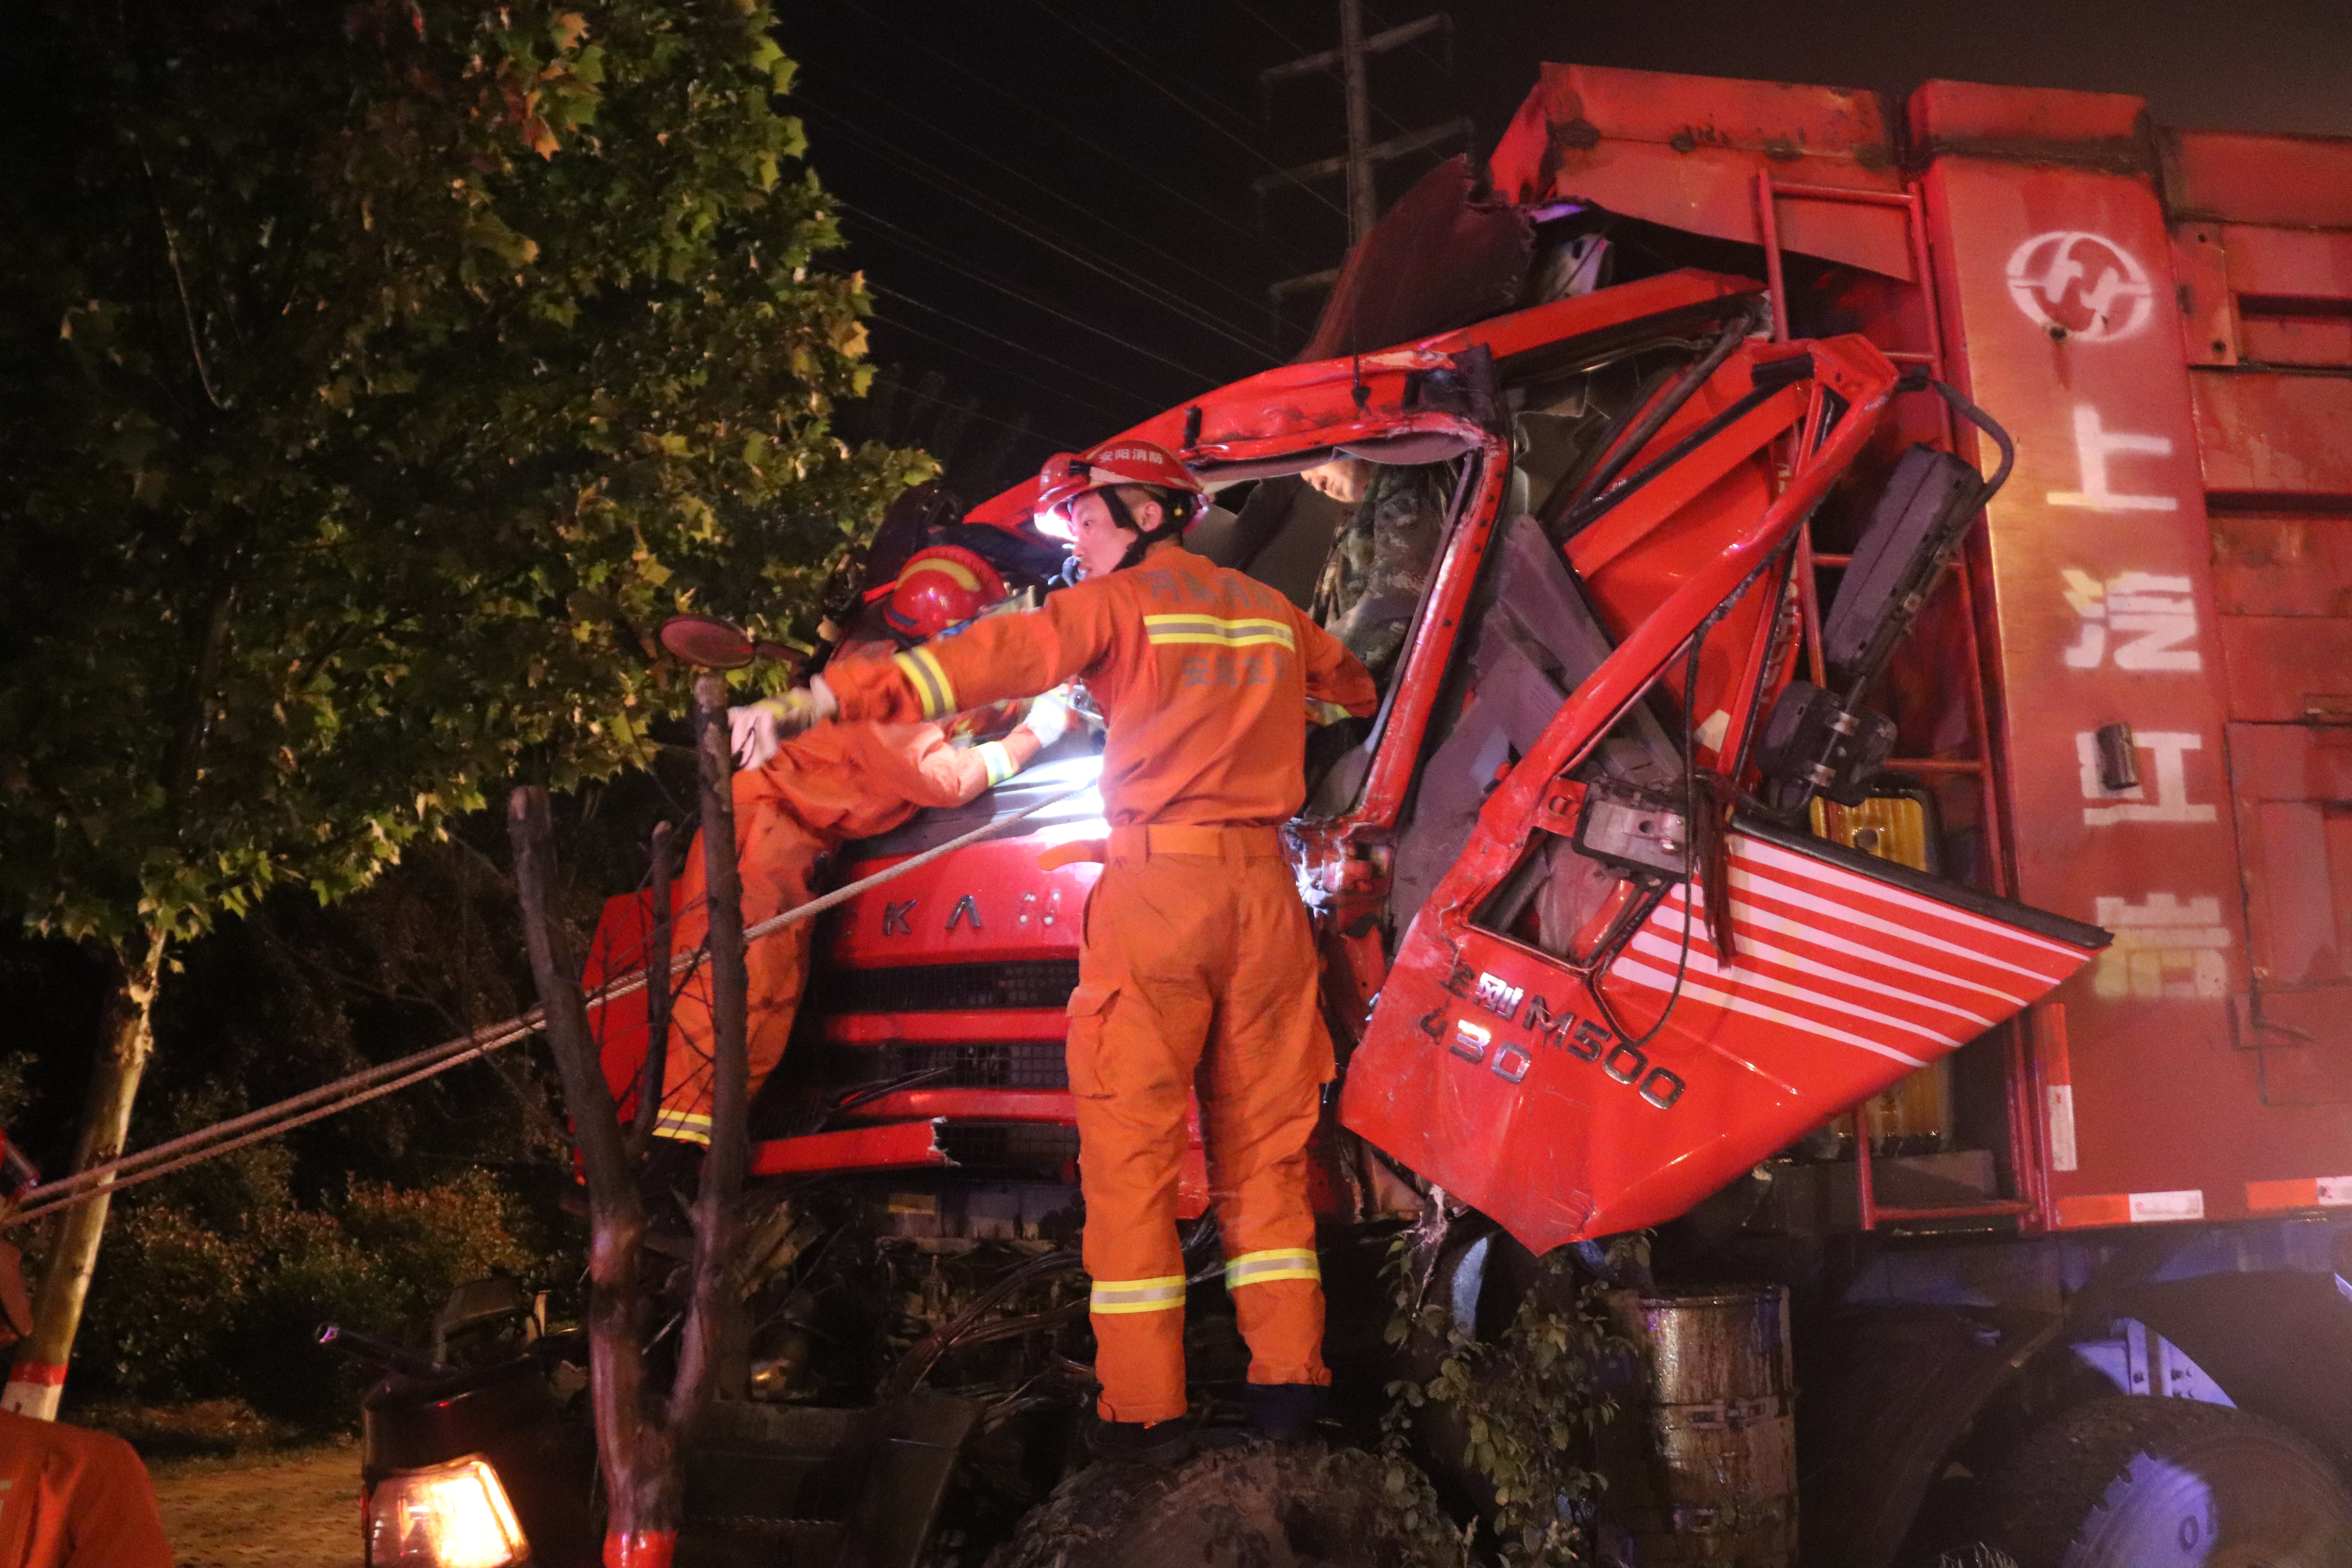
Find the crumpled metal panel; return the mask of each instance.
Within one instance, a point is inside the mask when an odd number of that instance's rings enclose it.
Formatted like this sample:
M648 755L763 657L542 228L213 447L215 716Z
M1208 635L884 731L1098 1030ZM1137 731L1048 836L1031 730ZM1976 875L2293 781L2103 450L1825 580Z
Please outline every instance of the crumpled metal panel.
M1343 1113L1348 1124L1500 1223L1533 1250L1658 1223L1679 1215L1741 1171L1824 1120L2013 1016L2080 970L2105 942L2105 932L1980 895L1793 831L1754 824L1731 835L1727 889L1738 951L1727 960L1713 947L1702 902L1672 889L1591 989L1548 955L1482 931L1424 920L1407 941L1381 1005L1415 1015L1417 1038L1378 1027L1352 1060Z
M1740 951L1718 960L1699 910L1685 924L1673 890L1594 980L1605 1008L1567 962L1476 922L1480 910L1540 837L1572 817L1580 786L1567 778L1678 655L1695 627L1742 588L1870 438L1895 382L1892 366L1858 339L1811 344L1810 364L1852 411L1825 443L1799 464L1780 497L1729 532L1578 687L1483 807L1469 845L1413 921L1348 1071L1342 1122L1538 1249L1671 1218L1811 1126L2020 1011L2088 963L2105 933L1977 894L1799 834L1751 824L1731 835L1726 896ZM1688 550L1668 529L1649 548Z
M1483 190L1468 158L1456 155L1429 171L1383 215L1350 253L1299 363L1375 351L1389 345L1440 333L1509 309L1517 300L1531 261L1533 226L1522 209Z
M1538 84L1498 143L1490 163L1496 188L1525 204L1580 199L1627 216L1724 239L1762 244L1756 177L1769 172L1777 184L1899 194L1903 188L1877 99L1863 90L1546 63ZM1912 258L1900 208L1783 195L1777 209L1781 247L1910 280Z

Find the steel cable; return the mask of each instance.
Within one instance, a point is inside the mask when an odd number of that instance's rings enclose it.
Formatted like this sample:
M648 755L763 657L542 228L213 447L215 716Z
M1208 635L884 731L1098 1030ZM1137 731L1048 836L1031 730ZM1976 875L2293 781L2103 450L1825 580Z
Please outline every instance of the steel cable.
M20 1225L273 1137L404 1088L537 1033L544 1025L543 1010L534 1008L512 1019L331 1082L260 1110L26 1191L16 1210L0 1220L0 1228ZM1097 787L1092 781L1052 795L869 876L746 928L745 941L752 941L793 925L1033 816ZM640 968L613 978L587 998L591 1005L611 1002L645 989L650 976ZM668 970L673 975L698 964L706 950L699 946L676 955Z

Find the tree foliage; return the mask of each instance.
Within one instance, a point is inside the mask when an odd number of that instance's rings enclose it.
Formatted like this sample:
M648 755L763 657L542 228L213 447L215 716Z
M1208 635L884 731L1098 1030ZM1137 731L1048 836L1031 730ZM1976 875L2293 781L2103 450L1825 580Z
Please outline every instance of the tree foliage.
M647 721L683 702L683 684L650 642L660 617L689 605L738 615L779 636L896 489L929 471L920 455L838 442L828 416L865 386L862 280L815 265L838 237L796 121L773 107L792 77L766 6L745 0L475 6L434 0L132 0L100 7L50 0L11 15L0 106L0 892L45 931L120 943L146 931L188 936L283 882L331 897L365 883L409 843L518 773L561 785L645 760Z

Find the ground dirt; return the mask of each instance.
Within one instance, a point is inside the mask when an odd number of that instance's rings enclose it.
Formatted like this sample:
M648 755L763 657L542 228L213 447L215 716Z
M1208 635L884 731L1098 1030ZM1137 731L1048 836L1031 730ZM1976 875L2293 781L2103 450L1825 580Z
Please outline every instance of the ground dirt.
M232 1457L156 1459L151 1465L163 1523L181 1568L362 1568L362 1545L358 1515L359 1454L355 1444L348 1440L320 1446L247 1453Z

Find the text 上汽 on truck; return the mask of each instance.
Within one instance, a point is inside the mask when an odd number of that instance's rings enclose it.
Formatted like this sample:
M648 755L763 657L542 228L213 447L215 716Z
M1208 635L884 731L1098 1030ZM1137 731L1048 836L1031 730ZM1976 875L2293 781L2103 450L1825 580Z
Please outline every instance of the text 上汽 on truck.
M1549 65L1477 179L1457 160L1403 197L1352 257L1308 357L1177 406L1128 432L1175 449L1218 499L1187 544L1339 617L1324 562L1362 516L1299 478L1340 458L1364 464L1370 507L1425 508L1435 545L1370 718L1317 731L1291 848L1325 960L1324 1005L1344 1067L1314 1153L1341 1446L1375 1442L1383 1384L1415 1368L1384 1340L1398 1237L1409 1289L1482 1335L1508 1321L1543 1255L1607 1285L1622 1331L1654 1352L1619 1380L1636 1413L1589 1455L1612 1485L1565 1515L1605 1561L1883 1565L1984 1546L2022 1563L2352 1563L2352 1300L2337 1212L2352 1193L2352 142L2153 128L2135 98L1930 82L1900 106L1831 89ZM848 901L830 920L788 1058L754 1112L762 1212L729 1389L688 1453L685 1561L916 1563L1006 1549L1009 1562L1238 1561L1307 1518L1332 1557L1403 1551L1367 1502L1380 1469L1228 1447L1146 1488L1102 1476L1060 1494L1090 1385L1064 1027L1092 866L1038 867L1040 850L1102 830L1086 794ZM1017 781L844 852L836 876L859 878L1088 779L1095 754L1073 738ZM1193 1375L1213 1414L1241 1379L1196 1142L1184 1186ZM1441 1430L1421 1450L1446 1505L1475 1513L1496 1500ZM1024 486L925 529L1034 534ZM595 962L624 970L649 918L644 893L614 900Z

